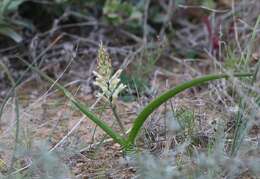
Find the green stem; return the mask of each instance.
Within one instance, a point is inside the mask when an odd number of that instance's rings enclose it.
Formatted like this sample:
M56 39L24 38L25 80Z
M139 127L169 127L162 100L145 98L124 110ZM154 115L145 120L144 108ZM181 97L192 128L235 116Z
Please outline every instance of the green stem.
M230 75L222 74L211 74L213 75L208 75L191 80L192 81L185 82L179 85L174 88L167 91L162 94L148 104L137 117L134 122L133 126L128 136L127 141L127 146L125 147L129 147L133 145L138 134L145 121L153 111L159 107L162 104L179 93L183 91L192 87L200 85L206 82L218 79L224 78L228 78L229 76ZM246 73L244 74L235 74L234 77L247 77L252 76L252 74Z
M115 105L111 103L110 104L111 108L115 118L120 128L120 129L124 136L126 136L125 128L124 127L119 117L116 109L116 105Z

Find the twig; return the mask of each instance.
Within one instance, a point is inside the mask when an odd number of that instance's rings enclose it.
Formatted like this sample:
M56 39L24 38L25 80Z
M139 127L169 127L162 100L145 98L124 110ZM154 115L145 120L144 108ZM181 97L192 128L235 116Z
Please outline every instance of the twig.
M148 10L149 11L150 0L146 0L146 2L144 12L144 18L143 22L144 20L143 24L144 22L143 27L143 42L145 46L147 43L148 28L147 22L148 18L148 12L149 14Z
M201 5L196 5L198 6L194 5L184 5L178 4L177 6L181 8L187 9L190 8L194 8L203 9L217 13L225 13L231 10L228 9L224 10L220 10L214 9Z

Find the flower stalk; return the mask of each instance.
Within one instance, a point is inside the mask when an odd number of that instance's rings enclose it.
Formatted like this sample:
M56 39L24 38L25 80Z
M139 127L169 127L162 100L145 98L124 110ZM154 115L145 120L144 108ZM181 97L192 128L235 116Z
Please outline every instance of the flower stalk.
M99 87L101 91L97 94L97 97L101 97L102 98L109 103L110 106L112 110L114 116L120 128L121 132L125 135L125 129L117 113L116 108L116 102L118 98L119 93L125 89L126 87L125 85L121 83L120 78L121 72L122 74L122 69L118 69L113 75L112 72L112 66L111 59L105 48L104 49L103 45L101 41L98 53L97 64L97 71L92 72L96 77L94 84Z

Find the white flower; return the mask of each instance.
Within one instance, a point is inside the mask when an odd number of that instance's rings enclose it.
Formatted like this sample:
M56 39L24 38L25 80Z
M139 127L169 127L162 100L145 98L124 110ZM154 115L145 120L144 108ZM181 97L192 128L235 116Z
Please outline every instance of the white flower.
M127 85L122 84L120 80L120 76L123 70L121 69L117 70L111 78L112 68L111 61L109 56L105 49L102 45L102 43L101 42L100 47L100 48L98 52L98 62L97 71L93 71L93 73L96 77L96 79L94 83L94 85L98 86L101 90L102 91L97 94L97 97L102 97L108 101L112 102L113 103L117 100L119 93L125 89Z

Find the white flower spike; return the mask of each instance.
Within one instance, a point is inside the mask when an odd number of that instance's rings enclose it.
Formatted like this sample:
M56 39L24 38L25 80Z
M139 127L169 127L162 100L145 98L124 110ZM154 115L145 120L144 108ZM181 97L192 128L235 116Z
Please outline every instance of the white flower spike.
M96 77L96 79L94 83L94 85L98 86L101 90L102 91L97 94L97 97L102 97L106 100L112 103L113 103L117 100L119 93L123 91L126 87L126 85L122 84L120 80L120 76L123 70L121 69L117 70L112 77L112 66L110 57L106 50L103 46L101 41L99 48L97 62L98 60L97 67L97 71L93 71L93 73Z

